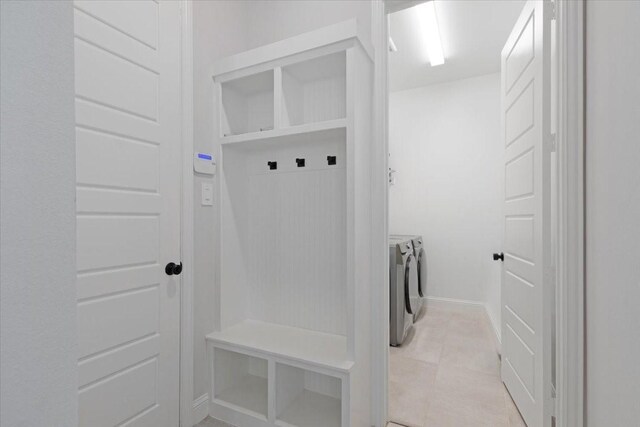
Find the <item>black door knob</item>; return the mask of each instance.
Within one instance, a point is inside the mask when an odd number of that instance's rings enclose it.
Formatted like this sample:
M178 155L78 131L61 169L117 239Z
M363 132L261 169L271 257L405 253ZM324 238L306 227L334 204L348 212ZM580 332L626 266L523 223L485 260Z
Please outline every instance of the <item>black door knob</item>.
M500 252L502 253L494 253L493 256L493 260L496 261L501 260L499 261L504 261L504 253Z
M165 269L165 273L168 275L178 275L181 273L182 269L182 262L179 263L181 264L176 264L172 262L171 262L166 265Z

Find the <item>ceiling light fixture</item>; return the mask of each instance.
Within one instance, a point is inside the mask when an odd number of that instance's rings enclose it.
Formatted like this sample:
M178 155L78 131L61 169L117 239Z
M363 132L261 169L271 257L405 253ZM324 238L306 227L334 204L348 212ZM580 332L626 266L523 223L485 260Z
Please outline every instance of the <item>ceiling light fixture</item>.
M426 48L431 66L435 66L444 64L444 56L437 19L435 7L435 1L433 0L415 6L415 10L419 27L422 34L422 38Z

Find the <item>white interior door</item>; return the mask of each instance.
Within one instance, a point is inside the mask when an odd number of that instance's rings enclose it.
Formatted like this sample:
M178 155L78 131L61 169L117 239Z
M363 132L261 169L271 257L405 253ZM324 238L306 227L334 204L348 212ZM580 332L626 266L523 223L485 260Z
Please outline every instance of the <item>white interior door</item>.
M502 104L502 115L505 146L505 238L502 293L502 378L528 426L533 427L550 425L550 418L547 413L551 387L550 315L550 208L550 21L548 1L528 0L501 54Z
M167 262L179 262L180 250L180 61L179 2L139 1L75 1L75 41L77 222L77 290L79 393L79 425L93 427L123 425L148 426L177 426L179 413L179 276L164 274Z

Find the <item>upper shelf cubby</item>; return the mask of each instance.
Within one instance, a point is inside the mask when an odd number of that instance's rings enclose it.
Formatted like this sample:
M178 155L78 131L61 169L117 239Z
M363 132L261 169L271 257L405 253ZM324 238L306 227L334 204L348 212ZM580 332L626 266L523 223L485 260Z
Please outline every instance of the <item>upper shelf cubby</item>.
M248 133L272 130L274 126L274 70L268 70L259 73L223 82L221 86L221 132L223 137Z
M373 57L373 51L366 37L361 34L356 20L352 19L224 58L213 64L213 78L216 89L216 103L219 110L217 124L220 144L261 143L346 127L351 122L347 106L348 94L353 94L354 88L348 89L347 69L355 75L359 72L346 64L356 64L355 52L361 52L371 61Z
M328 55L322 56L309 60L282 67L282 126L285 127L326 121L344 118L346 111L346 51L341 51Z

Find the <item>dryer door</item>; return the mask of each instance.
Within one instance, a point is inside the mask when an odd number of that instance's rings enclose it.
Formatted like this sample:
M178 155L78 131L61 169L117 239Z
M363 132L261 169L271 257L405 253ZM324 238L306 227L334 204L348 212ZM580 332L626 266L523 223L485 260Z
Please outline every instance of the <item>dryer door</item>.
M416 260L412 253L408 255L405 265L404 283L405 289L405 305L408 313L413 314L417 312L419 308L419 302L418 273Z
M417 256L418 282L418 291L420 297L426 297L426 282L427 274L426 253L424 248L420 248L419 252Z

